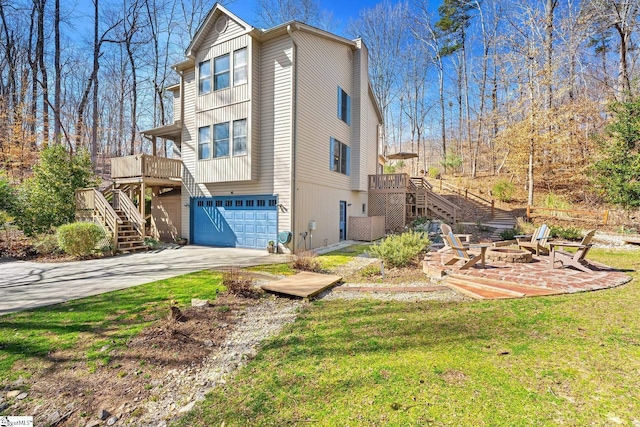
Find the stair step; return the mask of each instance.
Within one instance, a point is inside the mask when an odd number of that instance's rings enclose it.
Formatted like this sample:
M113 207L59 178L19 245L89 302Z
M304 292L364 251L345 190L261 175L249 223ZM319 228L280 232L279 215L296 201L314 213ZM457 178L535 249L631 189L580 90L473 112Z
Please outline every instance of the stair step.
M519 298L525 296L524 294L516 292L504 290L467 281L449 277L446 281L446 285L466 295L476 299L502 299Z
M562 292L555 290L513 282L501 280L499 281L492 279L481 277L474 277L471 279L467 276L456 274L449 275L449 277L455 280L474 284L478 286L482 286L495 289L523 294L523 296L536 296L562 294Z

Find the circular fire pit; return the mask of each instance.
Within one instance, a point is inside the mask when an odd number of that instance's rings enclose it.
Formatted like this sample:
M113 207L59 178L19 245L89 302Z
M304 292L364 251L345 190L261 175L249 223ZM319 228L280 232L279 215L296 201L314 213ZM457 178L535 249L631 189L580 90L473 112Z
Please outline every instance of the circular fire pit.
M532 262L532 253L524 250L504 248L492 248L486 251L486 259L494 261L501 261L509 263L527 263Z

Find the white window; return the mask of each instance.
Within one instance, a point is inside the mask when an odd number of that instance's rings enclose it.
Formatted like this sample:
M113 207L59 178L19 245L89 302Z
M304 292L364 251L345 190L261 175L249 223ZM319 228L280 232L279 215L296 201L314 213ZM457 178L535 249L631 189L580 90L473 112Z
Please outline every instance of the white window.
M340 87L338 87L337 98L338 98L337 113L338 118L350 125L351 113L351 99L349 95Z
M214 59L214 90L218 90L228 88L230 84L230 73L229 54L225 54Z
M229 123L214 124L214 139L213 156L214 158L225 157L229 157Z
M341 173L346 175L350 175L350 147L333 138L330 138L330 170Z
M247 48L241 48L243 49L236 50L233 55L233 66L234 70L233 77L233 84L236 85L247 84Z
M203 159L208 159L210 156L210 127L208 126L198 128L198 159L202 160Z
M210 92L211 88L211 72L210 61L209 60L199 63L199 94L206 94Z
M233 156L247 154L247 119L242 119L233 121Z

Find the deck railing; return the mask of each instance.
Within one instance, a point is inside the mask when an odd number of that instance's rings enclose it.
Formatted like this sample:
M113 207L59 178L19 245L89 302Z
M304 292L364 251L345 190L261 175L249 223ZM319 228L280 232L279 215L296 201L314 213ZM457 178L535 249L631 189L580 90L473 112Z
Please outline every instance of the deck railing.
M401 173L403 174L391 174L373 175L369 175L369 190L404 190L409 187L411 182L408 174Z
M182 161L177 159L173 159L148 155L144 154L130 156L113 158L111 160L111 177L115 179L120 178L145 177L153 178L174 179L180 179L182 176Z

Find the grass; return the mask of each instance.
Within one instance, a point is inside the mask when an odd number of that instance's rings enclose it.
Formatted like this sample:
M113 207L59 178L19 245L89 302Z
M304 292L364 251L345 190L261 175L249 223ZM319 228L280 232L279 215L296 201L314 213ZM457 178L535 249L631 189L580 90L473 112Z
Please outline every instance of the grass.
M593 250L590 254L595 260L630 270L635 281L621 287L602 291L550 297L463 303L359 301L318 301L305 310L294 324L266 343L255 359L222 388L216 389L192 412L177 423L181 426L244 426L251 419L251 425L380 426L466 425L477 426L636 425L640 419L640 285L640 259L637 252Z
M329 270L345 264L352 260L355 257L364 253L369 249L369 245L363 244L355 244L342 249L318 256L318 260L322 269L325 270ZM287 263L264 265L246 268L247 271L264 272L277 275L282 275L287 276L296 274L296 270L292 268L292 263Z
M179 305L189 305L191 298L215 299L216 290L223 290L220 273L207 270L122 290L33 310L0 316L0 386L21 377L28 377L46 363L47 356L57 351L73 350L77 360L88 359L90 368L109 363L109 353L99 350L108 345L110 349L122 346L130 339L156 320L167 315L169 302L174 299Z

